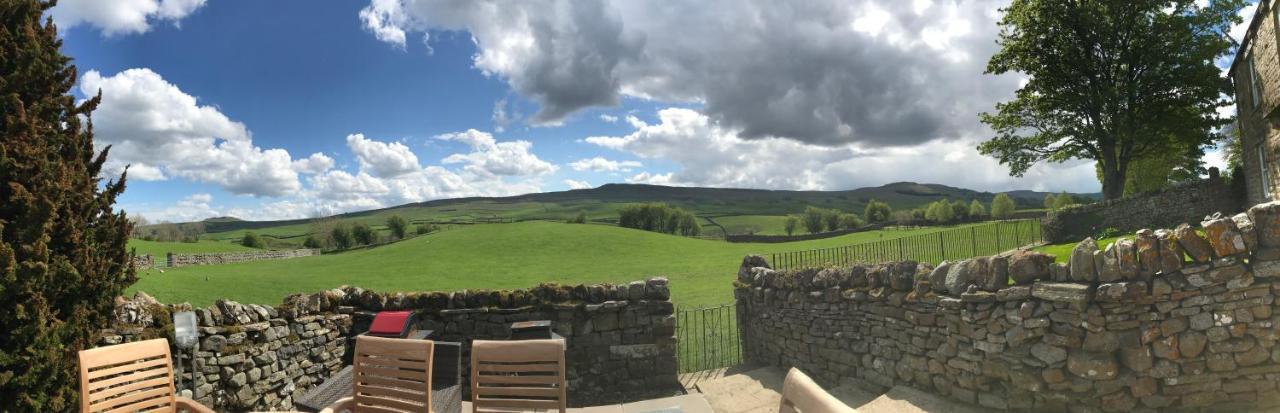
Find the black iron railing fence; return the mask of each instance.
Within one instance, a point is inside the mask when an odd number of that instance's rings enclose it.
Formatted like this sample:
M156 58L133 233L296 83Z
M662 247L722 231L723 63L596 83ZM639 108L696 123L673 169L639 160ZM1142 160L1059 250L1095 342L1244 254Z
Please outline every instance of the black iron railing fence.
M775 253L769 254L771 266L775 269L792 269L832 265L843 266L858 263L875 263L905 260L936 263L946 260L997 254L1001 252L1042 241L1040 219L1003 221L923 234L830 248Z
M734 366L741 364L741 350L735 302L707 307L684 309L677 308L676 315L677 353L680 373L695 372Z

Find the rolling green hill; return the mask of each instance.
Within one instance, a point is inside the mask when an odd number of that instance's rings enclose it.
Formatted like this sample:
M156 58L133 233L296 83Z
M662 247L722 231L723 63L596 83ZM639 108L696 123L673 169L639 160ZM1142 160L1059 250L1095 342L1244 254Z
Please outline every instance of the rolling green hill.
M900 182L881 186L842 191L798 191L686 187L628 184L606 184L598 188L530 194L508 197L479 197L438 200L338 215L332 219L351 222L363 222L385 233L384 220L393 215L400 215L414 224L426 222L453 222L468 223L488 219L521 221L534 220L563 220L583 212L594 222L611 223L616 221L618 210L627 204L645 202L665 202L688 210L703 218L709 233L720 233L704 219L711 218L728 229L730 234L748 233L781 234L785 215L798 213L811 206L861 213L868 201L875 199L887 202L895 209L919 207L939 199L991 201L995 194L941 185ZM298 246L316 228L315 219L275 221L246 221L228 217L204 220L205 234L202 239L229 242L239 240L248 229L259 233L275 248L290 248ZM1046 192L1011 191L1021 209L1041 208ZM1096 197L1096 193L1077 196Z
M168 242L150 241L138 239L129 239L128 248L136 250L137 255L149 254L156 257L163 257L170 252L178 254L195 253L212 253L246 251L253 251L253 248L245 247L237 243L208 240L201 240L197 242Z
M670 277L674 301L683 307L723 303L732 299L731 283L744 254L830 247L953 229L949 227L865 232L819 240L781 244L738 244L688 238L604 225L587 225L540 221L505 224L468 225L370 249L296 259L141 271L133 290L143 290L168 303L188 301L201 307L223 297L243 302L276 305L289 293L318 291L348 284L381 291L436 291L440 290L522 288L545 282L582 283L631 281L658 275Z

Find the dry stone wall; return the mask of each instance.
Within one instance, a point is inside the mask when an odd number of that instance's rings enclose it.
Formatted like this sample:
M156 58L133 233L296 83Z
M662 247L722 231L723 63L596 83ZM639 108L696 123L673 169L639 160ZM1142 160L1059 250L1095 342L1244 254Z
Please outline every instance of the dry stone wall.
M380 293L353 287L344 287L308 295L297 294L286 297L282 305L272 307L221 300L211 307L194 309L199 320L200 346L195 362L197 374L192 397L219 411L294 410L294 400L348 364L355 335L364 332L376 311L411 310L417 314L418 328L438 331L437 340L463 343L462 380L466 383L471 339L506 339L511 321L552 320L554 330L567 340L567 379L571 406L580 406L623 402L677 394L681 389L677 376L674 309L665 277L616 285L570 285L544 284L529 289L494 291L487 290L417 293ZM172 340L171 311L192 310L189 305L163 305L142 293L129 300L117 300L115 326L100 331L100 346L163 336ZM188 367L189 361L174 364Z
M1078 244L1066 265L1055 263L1052 256L1030 251L931 265L909 262L779 272L769 269L763 257L747 257L739 271L735 291L746 362L801 368L826 385L852 384L880 388L903 384L993 409L1027 411L1149 411L1262 410L1280 407L1280 314L1274 314L1280 282L1280 203L1262 204L1234 217L1213 216L1202 223L1202 232L1185 225L1172 230L1142 231L1101 251L1091 239Z
M266 260L276 260L321 255L321 249L296 249L294 250L272 250L241 252L211 253L183 254L168 253L167 258L167 266L172 267L199 265L211 265Z
M1244 194L1238 194L1220 177L1217 168L1211 168L1209 178L1197 181L1181 183L1161 191L1083 205L1074 206L1048 213L1042 224L1044 240L1049 243L1061 243L1096 235L1109 228L1121 231L1134 231L1146 227L1171 227L1183 222L1193 222L1215 212L1235 213L1241 210Z

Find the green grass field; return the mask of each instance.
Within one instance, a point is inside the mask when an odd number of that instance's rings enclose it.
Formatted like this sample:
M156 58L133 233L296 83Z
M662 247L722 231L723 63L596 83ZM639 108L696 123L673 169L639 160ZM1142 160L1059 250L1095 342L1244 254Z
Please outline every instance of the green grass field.
M935 232L964 226L866 232L819 240L780 244L738 244L681 237L603 225L579 225L545 221L532 221L523 223L468 225L371 249L297 259L142 271L138 282L131 289L145 291L165 302L189 302L203 307L218 298L228 298L247 303L276 304L286 295L299 292L308 293L348 284L381 291L441 291L530 287L542 282L582 283L631 281L659 275L671 278L674 302L685 307L718 304L733 299L730 286L742 257L747 254L829 247Z
M167 242L149 241L138 239L129 239L128 248L135 249L137 255L149 254L156 257L163 257L169 252L181 254L194 253L211 253L224 252L253 251L254 249L230 242L209 240L202 240L190 243L182 242Z
M1034 249L1034 250L1045 253L1056 255L1056 262L1065 263L1069 261L1071 252L1079 242L1070 242L1066 243L1046 245ZM1118 236L1116 237L1104 238L1097 241L1100 249L1104 249L1117 240L1124 237ZM1127 237L1132 238L1132 236Z

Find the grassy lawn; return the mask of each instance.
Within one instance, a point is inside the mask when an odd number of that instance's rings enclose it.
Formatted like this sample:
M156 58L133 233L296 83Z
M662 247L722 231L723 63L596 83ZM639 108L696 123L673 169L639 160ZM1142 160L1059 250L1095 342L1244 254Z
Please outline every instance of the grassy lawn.
M694 239L602 225L579 225L542 221L507 224L469 225L367 250L287 260L257 262L143 271L133 290L143 290L166 302L190 302L201 307L223 297L247 303L276 304L286 295L297 292L309 293L346 284L382 291L448 291L464 289L523 288L543 282L581 283L600 282L625 282L663 274L671 279L674 301L684 307L724 303L732 299L731 284L741 259L745 254L838 246L945 230L953 227L867 232L820 240L780 244L740 244Z
M1068 243L1056 244L1040 246L1034 250L1045 253L1056 255L1056 262L1065 263L1069 261L1071 252L1079 242L1072 242ZM1104 249L1117 240L1124 237L1118 236L1098 240L1099 248ZM1132 238L1132 236L1127 237Z
M235 243L222 241L206 240L191 243L181 242L169 242L149 241L138 239L130 239L128 247L136 250L137 255L149 254L161 258L170 252L181 254L250 251L256 250Z

